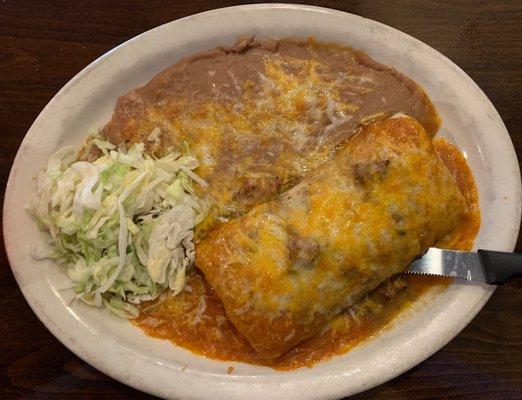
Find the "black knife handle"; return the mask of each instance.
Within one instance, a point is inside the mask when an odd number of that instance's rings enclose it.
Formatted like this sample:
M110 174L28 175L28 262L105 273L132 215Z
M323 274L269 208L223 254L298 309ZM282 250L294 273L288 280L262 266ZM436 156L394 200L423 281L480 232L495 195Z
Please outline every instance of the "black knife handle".
M487 279L487 284L501 285L507 282L511 278L518 277L522 277L522 253L512 253L484 250L478 250L478 254L480 255Z

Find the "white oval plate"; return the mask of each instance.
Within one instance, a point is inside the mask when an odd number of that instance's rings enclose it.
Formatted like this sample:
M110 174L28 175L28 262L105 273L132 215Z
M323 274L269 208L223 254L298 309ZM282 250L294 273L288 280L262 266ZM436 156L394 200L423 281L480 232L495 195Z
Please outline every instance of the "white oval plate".
M312 35L320 40L342 43L361 49L380 62L394 66L424 87L440 112L443 122L440 134L449 138L463 151L474 174L479 191L482 214L482 225L475 247L511 251L514 247L519 230L521 197L520 174L514 150L504 125L492 104L474 82L454 64L435 50L407 35L380 23L338 11L308 6L266 4L219 9L185 18L162 26L145 33L112 50L91 64L70 81L49 103L31 127L18 152L9 178L4 207L4 230L6 247L13 272L24 295L35 313L51 332L74 353L105 373L131 386L162 397L196 399L292 399L335 398L356 393L385 382L424 360L451 340L478 312L493 292L491 287L455 284L440 295L428 295L397 321L395 326L346 354L309 368L281 373L265 367L210 360L193 354L168 342L147 337L129 323L100 310L69 302L72 294L66 289L67 281L54 265L34 261L30 254L31 248L45 239L23 208L33 190L33 179L55 149L63 144L80 144L89 131L108 122L118 96L147 81L159 72L184 56L220 45L233 43L238 37L255 34L276 37ZM229 365L234 365L234 373L226 374Z

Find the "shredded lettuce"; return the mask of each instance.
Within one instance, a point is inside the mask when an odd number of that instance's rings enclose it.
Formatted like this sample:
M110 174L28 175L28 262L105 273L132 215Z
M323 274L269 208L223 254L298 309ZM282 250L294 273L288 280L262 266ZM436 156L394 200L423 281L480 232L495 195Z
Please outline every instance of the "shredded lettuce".
M176 294L184 288L185 272L194 262L193 228L205 217L208 206L196 194L193 183L203 186L207 183L193 172L199 165L198 160L190 154L186 145L184 154L172 152L158 160L145 153L143 144L136 144L127 151L122 147L118 148L97 135L89 140L89 146L98 148L102 156L91 162L76 161L74 149L70 147L61 148L49 158L46 169L38 175L36 193L28 208L40 227L49 232L52 251L45 254L40 250L33 255L37 258L51 258L64 268L68 276L74 283L75 298L94 306L106 308L120 317L133 318L139 315L138 303L156 299L162 291L169 288Z

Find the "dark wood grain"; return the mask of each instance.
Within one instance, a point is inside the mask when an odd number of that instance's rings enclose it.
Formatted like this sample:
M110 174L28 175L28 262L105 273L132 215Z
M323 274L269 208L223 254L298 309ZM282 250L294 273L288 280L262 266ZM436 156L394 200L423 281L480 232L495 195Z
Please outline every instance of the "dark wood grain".
M11 164L21 141L33 121L45 105L64 84L89 63L113 47L142 32L175 19L205 10L236 4L228 1L96 1L92 0L52 1L0 0L0 133L3 139L0 149L0 183L5 187ZM522 2L518 0L489 2L485 1L432 1L428 0L366 1L332 1L320 1L314 4L347 11L379 21L399 29L423 41L452 59L474 79L490 98L502 117L510 133L520 161L522 156ZM498 289L485 307L466 329L438 353L403 375L381 386L354 397L360 399L522 399L522 284L513 283ZM50 334L30 310L19 290L11 272L2 246L0 256L0 399L141 399L150 397L108 378L73 355ZM522 244L519 237L517 251L522 251Z

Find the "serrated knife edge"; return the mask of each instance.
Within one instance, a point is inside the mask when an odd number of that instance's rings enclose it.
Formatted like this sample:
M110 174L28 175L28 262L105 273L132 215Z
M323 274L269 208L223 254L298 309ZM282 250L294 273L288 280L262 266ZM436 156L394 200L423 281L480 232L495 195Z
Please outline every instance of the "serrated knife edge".
M415 260L405 272L416 274L420 274L436 276L440 276L463 279L476 282L487 282L487 277L481 259L478 253L472 252L448 250L434 248L430 248L423 256Z

